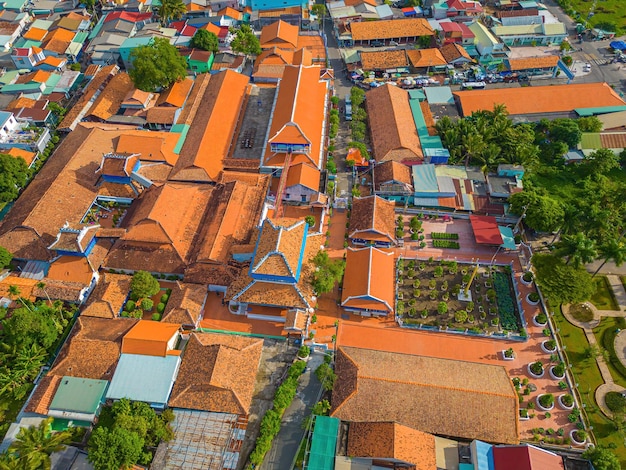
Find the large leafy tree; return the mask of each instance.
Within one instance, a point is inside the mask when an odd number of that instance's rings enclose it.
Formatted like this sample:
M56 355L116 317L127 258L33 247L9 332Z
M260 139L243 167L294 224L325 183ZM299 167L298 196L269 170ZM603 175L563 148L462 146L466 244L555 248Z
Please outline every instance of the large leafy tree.
M11 317L2 321L4 341L10 344L14 344L24 347L29 347L34 344L47 349L55 342L59 334L53 320L49 316L40 314L41 312L25 308L14 309Z
M564 142L571 148L573 148L579 143L582 136L582 132L577 124L574 120L566 118L559 118L550 122L548 129L548 135L551 140L556 140Z
M139 298L145 298L150 297L158 293L160 289L160 285L153 275L145 271L137 271L133 276L131 282L131 291Z
M13 259L13 255L7 250L3 247L0 246L0 268L9 266L12 259Z
M250 26L244 24L236 29L231 29L231 31L235 36L230 44L231 48L234 52L243 54L246 56L257 55L261 53L261 49L259 40L254 33Z
M315 291L319 294L332 291L336 284L342 280L345 268L345 262L342 260L331 260L326 251L321 251L314 257L313 262L316 267L316 269L312 277L312 285Z
M52 418L44 419L38 426L32 426L28 428L21 428L17 435L16 439L11 445L9 451L18 455L20 460L29 464L25 468L36 468L44 470L49 470L51 467L50 455L55 452L62 451L71 440L71 435L68 431L52 433L50 429Z
M186 6L182 0L161 0L161 5L158 10L158 14L162 25L166 25L172 20L180 20L187 10Z
M579 303L589 300L595 291L595 287L592 281L591 275L584 268L567 265L560 257L549 254L538 253L534 255L532 259L536 274L536 281L549 300L555 304L568 303Z
M190 43L191 47L213 52L215 55L219 50L219 41L217 36L213 33L204 29L198 29L194 35Z
M132 65L129 74L135 86L144 91L152 92L162 88L166 88L185 77L186 73L186 62L175 47L171 45L168 39L155 37L150 44L135 48L131 53L130 58Z
M620 166L620 161L618 156L610 149L598 149L587 156L581 164L588 174L595 175L605 175L614 169L619 168Z
M9 202L15 199L18 195L21 188L25 185L29 175L29 170L25 161L21 157L17 158L4 154L0 154L0 202Z
M590 460L595 470L621 470L621 465L617 456L607 448L601 447L595 447L591 446L582 455L582 457Z
M626 260L626 245L621 239L610 239L605 244L598 246L598 252L603 261L594 273L592 277L595 277L608 261L613 261L617 267L621 266Z
M596 259L598 253L596 248L595 241L587 237L584 233L579 232L573 235L566 235L562 236L560 241L556 245L556 249L555 254L561 256L565 256L567 266L571 262L576 267L589 263Z
M512 212L520 215L525 214L525 222L529 227L542 232L550 232L556 230L562 225L564 218L564 209L562 204L555 199L545 194L531 190L525 190L522 192L514 194L509 198Z
M89 440L88 449L88 459L93 465L95 470L118 470L121 468L127 468L139 461L143 451L143 441L137 433L122 428L116 427L111 429L106 427L97 427L92 434Z

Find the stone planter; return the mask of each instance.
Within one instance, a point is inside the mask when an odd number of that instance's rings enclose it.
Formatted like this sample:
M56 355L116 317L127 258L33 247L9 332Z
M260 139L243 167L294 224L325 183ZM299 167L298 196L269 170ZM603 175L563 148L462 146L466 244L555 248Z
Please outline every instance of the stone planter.
M535 326L544 327L547 325L547 319L545 323L541 323L536 320L537 316L534 316L533 319L533 324L534 322Z
M574 401L571 406L567 406L563 403L562 398L566 394L562 394L557 397L559 405L562 409L568 410L572 410L574 408L575 404Z
M533 373L530 366L532 364L528 364L527 367L528 372L531 377L536 378L540 378L544 376L545 372L545 367L542 371L540 375Z
M565 374L562 376L558 376L554 373L553 368L554 370L555 366L553 366L549 368L549 373L552 379L557 380L562 380L565 378Z
M543 351L549 354L552 354L556 352L557 351L557 347L555 345L555 348L551 350L546 346L546 343L551 340L546 340L541 343L541 347Z
M530 299L530 295L529 293L526 297L526 300L530 305L535 306L539 304L539 298L537 301L533 301Z
M539 398L543 396L545 394L542 394L538 396L536 400L536 404L538 408L539 409L543 411L549 411L553 409L554 407L554 403L549 407L545 407L541 405Z
M530 420L530 417L528 415L528 410L526 409L520 409L519 418L520 421L526 421ZM526 416L524 416L522 415L522 411L525 411Z
M511 357L507 357L506 353L508 351L506 350L502 350L502 354L503 360L508 361L513 361L516 357L514 352Z
M570 431L570 438L573 444L581 446L585 444L587 440L586 439L583 441L582 442L577 440L575 436L577 429Z
M533 280L532 277L530 281L528 281L524 280L523 274L520 278L520 282L524 285L529 287L530 286L533 284Z

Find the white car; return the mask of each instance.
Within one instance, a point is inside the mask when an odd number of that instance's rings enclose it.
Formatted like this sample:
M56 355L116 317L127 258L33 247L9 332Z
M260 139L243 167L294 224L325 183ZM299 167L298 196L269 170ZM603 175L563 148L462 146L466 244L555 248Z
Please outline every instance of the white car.
M583 67L583 71L585 72L589 72L591 69L591 65L590 63L586 63Z

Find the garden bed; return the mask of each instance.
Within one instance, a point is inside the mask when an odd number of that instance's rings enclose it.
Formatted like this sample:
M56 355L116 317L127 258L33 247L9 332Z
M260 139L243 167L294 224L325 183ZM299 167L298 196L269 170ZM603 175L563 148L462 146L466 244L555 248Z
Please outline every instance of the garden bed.
M495 267L488 283L482 282L481 275L485 268L480 268L473 280L469 290L471 301L458 300L457 294L466 288L466 283L470 281L474 268L470 265L444 261L400 259L398 263L397 289L398 299L396 306L396 314L402 318L403 324L421 328L458 330L473 334L513 333L522 334L518 312L508 267Z
M431 242L433 243L433 247L437 248L452 249L460 249L460 245L458 242L447 240L443 240L435 239Z

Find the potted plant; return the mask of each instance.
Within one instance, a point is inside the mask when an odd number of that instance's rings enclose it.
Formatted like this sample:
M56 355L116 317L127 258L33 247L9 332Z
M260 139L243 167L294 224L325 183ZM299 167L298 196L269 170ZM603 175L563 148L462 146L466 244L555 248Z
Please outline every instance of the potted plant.
M515 359L515 354L513 348L509 348L507 349L502 351L504 360L506 360L511 361Z
M554 405L554 397L552 394L548 393L546 394L542 394L538 396L537 401L538 406L544 411L548 411L553 409Z
M531 362L528 366L528 370L531 376L535 378L539 378L543 376L544 375L544 371L543 364L540 360L532 363Z
M566 368L564 363L563 362L559 362L558 364L550 368L550 375L555 379L563 379L565 376L565 372Z
M581 429L577 429L570 432L570 436L572 440L575 444L582 445L586 442L588 435L586 431Z
M542 342L541 346L544 352L551 353L555 352L557 348L557 344L555 340L554 339L550 339Z
M574 400L572 395L570 394L561 394L563 395L559 395L558 400L560 407L567 410L572 410L574 405Z
M522 283L528 286L532 284L533 276L532 272L528 271L524 273L521 278Z
M519 412L519 418L521 421L525 421L530 419L529 417L528 410L526 409L520 409Z
M301 346L297 354L298 358L305 359L309 356L310 352L310 348L308 346L304 345L302 346Z
M537 305L539 302L539 297L538 293L534 292L532 292L528 294L526 298L527 302L532 305Z

